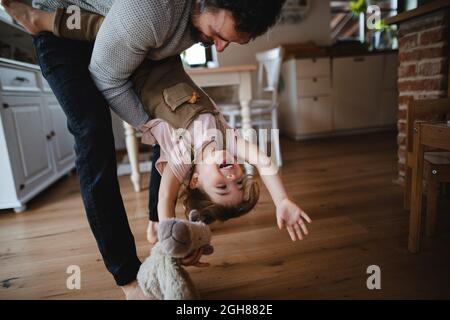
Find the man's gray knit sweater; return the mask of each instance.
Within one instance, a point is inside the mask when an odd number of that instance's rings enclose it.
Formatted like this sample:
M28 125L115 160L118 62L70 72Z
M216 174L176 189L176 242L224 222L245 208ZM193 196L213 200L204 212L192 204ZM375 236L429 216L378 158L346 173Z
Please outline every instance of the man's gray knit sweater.
M179 54L194 44L190 31L190 16L194 0L52 0L33 0L33 6L44 10L51 11L61 7L66 7L73 4L83 9L106 16L97 36L89 68L92 77L99 89L103 94L111 107L118 116L135 127L141 125L150 120L133 88L130 78L133 73L146 58L157 60ZM84 94L78 91L73 94Z

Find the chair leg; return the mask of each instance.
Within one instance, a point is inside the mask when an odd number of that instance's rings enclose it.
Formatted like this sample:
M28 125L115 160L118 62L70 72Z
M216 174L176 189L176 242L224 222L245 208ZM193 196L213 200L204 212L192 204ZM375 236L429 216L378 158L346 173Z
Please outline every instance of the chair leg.
M404 195L404 209L406 210L410 210L411 196L411 189L412 187L411 180L412 169L408 166L406 166L405 178Z
M277 110L273 108L272 113L272 129L275 129L276 135L275 137L272 137L272 141L270 145L275 146L271 149L275 152L276 162L278 166L278 167L282 167L283 163L282 162L282 158L280 144L279 136L278 117ZM272 155L274 154L273 152Z
M232 115L229 115L229 124L231 128L235 128L236 126L236 118L234 114L230 114Z
M434 236L436 232L436 223L437 207L438 189L439 185L438 178L438 171L434 168L432 166L428 166L427 171L427 201L426 224L426 236L430 237Z
M412 166L411 183L412 186L411 191L411 198L408 242L408 250L412 253L417 253L420 251L421 237L421 228L422 220L421 213L422 205L423 185L424 159L425 148L423 144L421 144L422 134L422 129L419 123L417 132L414 138L414 162Z
M279 129L272 129L271 132L272 139L271 142L271 157L273 160L275 156L275 161L277 166L280 167L282 166L282 162L280 146L279 135Z
M258 138L258 146L260 150L263 154L267 155L267 129L259 129L258 132L259 137Z

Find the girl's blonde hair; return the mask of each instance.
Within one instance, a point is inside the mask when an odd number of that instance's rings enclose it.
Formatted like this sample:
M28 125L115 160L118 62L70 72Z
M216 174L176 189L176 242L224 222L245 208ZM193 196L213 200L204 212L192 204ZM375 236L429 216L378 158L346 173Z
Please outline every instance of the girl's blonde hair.
M251 211L255 206L258 201L260 193L259 185L251 175L245 175L243 179L243 200L239 204L232 206L221 205L213 202L208 195L197 188L193 189L189 187L189 183L195 170L195 166L193 166L186 182L180 196L185 209L185 214L187 218L192 209L197 211L197 220L204 222L205 224L209 224L217 220L221 221L225 221L230 219L239 217ZM242 168L244 173L246 171Z

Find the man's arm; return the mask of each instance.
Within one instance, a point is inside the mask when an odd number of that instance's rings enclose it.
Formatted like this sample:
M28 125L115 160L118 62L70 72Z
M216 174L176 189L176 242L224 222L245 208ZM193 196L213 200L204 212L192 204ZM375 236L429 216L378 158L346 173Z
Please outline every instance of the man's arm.
M136 127L148 121L148 116L145 111L140 100L134 90L130 78L133 73L144 60L150 49L161 45L159 40L165 37L165 29L155 30L154 21L159 22L160 16L155 16L157 10L166 10L162 4L155 9L155 1L129 0L115 1L98 32L89 68L92 77L98 88L102 92L112 109L125 121Z

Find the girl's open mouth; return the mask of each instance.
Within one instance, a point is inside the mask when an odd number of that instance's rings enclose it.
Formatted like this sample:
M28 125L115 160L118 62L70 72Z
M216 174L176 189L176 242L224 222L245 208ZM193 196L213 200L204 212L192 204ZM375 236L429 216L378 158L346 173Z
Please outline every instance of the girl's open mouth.
M219 169L221 169L231 167L234 165L232 164L223 163L219 165Z

